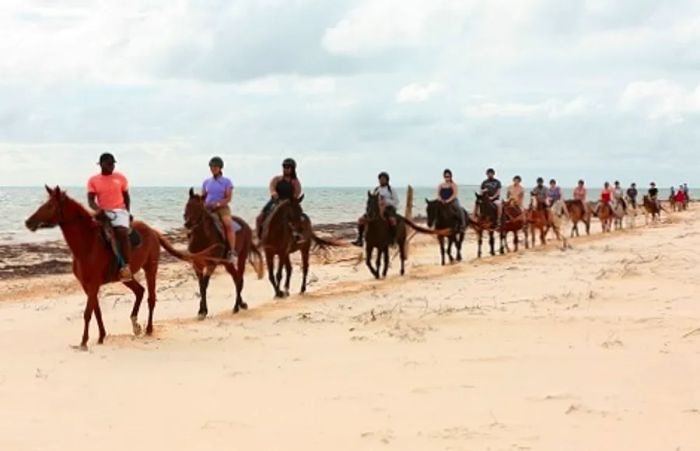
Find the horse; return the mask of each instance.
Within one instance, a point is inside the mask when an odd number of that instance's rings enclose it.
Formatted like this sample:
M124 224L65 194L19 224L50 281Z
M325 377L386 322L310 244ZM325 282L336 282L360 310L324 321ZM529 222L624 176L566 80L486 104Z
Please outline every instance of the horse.
M103 344L106 334L98 298L98 293L101 286L106 284L120 281L114 251L103 233L103 224L99 222L79 203L70 197L57 186L53 189L45 186L49 199L39 207L25 222L26 227L31 231L59 226L73 257L72 267L73 273L80 283L87 297L84 313L84 329L79 349L87 350L89 325L94 311L99 330L98 344ZM132 273L144 269L148 291L148 305L149 311L146 334L151 335L153 331L153 317L156 300L156 280L161 246L170 254L178 259L203 264L210 249L198 254L192 254L181 252L175 249L166 238L143 222L134 220L132 228L140 237L140 243L132 252L129 264ZM145 291L142 285L134 279L123 283L135 294L135 301L130 317L134 335L140 335L142 330L137 320L140 307Z
M660 213L663 209L665 211L657 202L648 195L644 195L643 200L643 205L645 213L645 224L648 224L648 215L651 214L652 218L652 222L657 222L660 218Z
M536 239L535 229L539 230L540 243L543 245L546 244L546 236L551 223L551 213L545 204L541 204L536 197L532 195L530 205L527 212L528 225L529 224L532 246L535 247Z
M640 212L640 207L631 198L627 197L626 200L627 207L628 227L633 228L636 226L636 218Z
M623 227L623 220L626 215L626 207L625 203L620 199L616 199L612 207L613 217L613 222L615 230L621 230Z
M528 235L528 223L526 211L517 206L514 201L504 203L503 208L502 224L499 229L500 231L501 249L505 246L505 250L509 251L507 239L507 233L512 232L514 236L514 249L516 253L519 249L519 232L522 231L524 235L524 241L526 249L529 248Z
M400 275L404 276L405 270L407 235L407 225L419 233L443 236L449 236L449 232L435 231L419 226L409 219L397 214L395 228L391 231L389 220L385 215L385 207L378 193L367 192L368 196L365 215L366 219L365 244L365 262L372 275L377 279L383 278L387 276L389 264L389 247L395 243L398 247L400 262ZM375 248L377 250L376 267L371 264ZM383 257L384 267L381 267Z
M578 228L578 223L583 222L585 226L586 234L590 236L591 211L585 203L581 200L575 199L577 200L566 200L565 203L570 219L573 223L571 231L571 238L576 234L576 236L580 236Z
M477 234L477 240L478 244L477 257L481 259L482 251L483 236L484 232L488 232L489 236L490 255L495 256L495 241L494 234L498 227L498 208L496 204L488 199L485 195L475 193L475 210L476 214L474 218L470 220L470 224ZM504 251L502 242L500 251L502 255Z
M276 298L283 298L289 296L292 267L290 255L300 251L302 268L302 282L300 291L303 295L306 291L309 266L309 257L312 244L317 247L324 249L331 246L340 246L340 244L320 238L313 232L311 221L302 211L301 204L304 198L303 194L299 199L286 199L278 202L263 221L258 232L260 239L258 247L263 249L268 271L268 278L273 287ZM281 283L283 270L287 271L283 291ZM278 260L278 266L275 274L275 256Z
M613 209L609 203L605 203L601 202L596 213L595 209L593 214L599 218L601 225L603 233L610 232L612 227L613 218L615 214Z
M447 237L447 249L445 249L445 236L439 236L438 239L440 247L441 261L442 266L446 264L446 254L451 264L455 261L462 261L462 246L465 235L465 230L460 230L460 223L459 218L455 217L455 212L451 207L437 200L431 200L425 199L426 203L427 223L428 227L438 229L449 229L450 233ZM468 213L462 207L462 214L468 219ZM456 257L453 257L452 250L454 244L456 251Z
M566 223L572 219L567 205L565 201L560 199L554 202L551 208L551 227L555 234L558 240L562 242L562 250L564 250L571 247L565 235L562 231Z
M224 232L218 227L225 227L222 223L217 224L216 220L205 206L204 198L190 189L189 196L184 212L184 225L188 232L188 250L192 253L200 252L213 246L218 247L218 252L211 255L219 261L210 261L205 265L192 264L199 283L200 301L198 319L205 319L208 313L207 298L207 290L211 275L220 263L232 277L236 291L236 296L233 313L238 313L240 309L247 309L248 305L243 301L242 294L244 283L245 266L247 261L255 268L259 278L262 278L262 257L260 252L253 244L253 231L245 221L234 215L233 220L241 227L236 232L236 245L237 259L235 265L224 259L227 252L227 243Z

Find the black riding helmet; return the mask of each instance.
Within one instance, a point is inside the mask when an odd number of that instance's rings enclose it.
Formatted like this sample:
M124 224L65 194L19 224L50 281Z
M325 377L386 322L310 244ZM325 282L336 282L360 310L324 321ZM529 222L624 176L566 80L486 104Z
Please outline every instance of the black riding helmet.
M215 156L210 159L209 164L210 167L218 167L222 169L223 169L224 165L222 158Z
M287 166L293 168L291 169L296 169L297 165L294 159L290 158L286 158L282 163L282 166L285 167Z
M387 182L390 181L390 177L388 173L383 171L379 173L378 178L378 179L382 179L380 178L385 177L387 180Z
M539 184L544 183L544 179L542 177L538 177L537 179L537 183Z

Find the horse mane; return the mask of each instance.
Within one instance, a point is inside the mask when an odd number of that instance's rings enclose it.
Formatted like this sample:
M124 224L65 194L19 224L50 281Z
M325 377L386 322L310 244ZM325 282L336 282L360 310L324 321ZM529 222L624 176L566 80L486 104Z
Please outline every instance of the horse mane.
M64 192L62 192L64 205L63 204L63 208L67 207L74 212L83 220L89 221L96 225L98 224L93 215L83 204L69 196Z

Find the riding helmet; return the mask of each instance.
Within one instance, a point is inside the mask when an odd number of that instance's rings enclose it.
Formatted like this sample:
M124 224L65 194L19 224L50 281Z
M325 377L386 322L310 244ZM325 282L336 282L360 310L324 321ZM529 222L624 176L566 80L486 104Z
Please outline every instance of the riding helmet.
M390 177L388 173L384 171L383 171L379 173L378 178L379 179L383 177L385 177L387 180L388 182L390 179Z
M209 166L212 167L218 167L222 169L223 169L224 165L223 159L215 155L209 162Z
M283 162L282 165L283 167L288 166L292 168L292 169L296 169L297 164L296 163L294 159L290 158L286 158Z

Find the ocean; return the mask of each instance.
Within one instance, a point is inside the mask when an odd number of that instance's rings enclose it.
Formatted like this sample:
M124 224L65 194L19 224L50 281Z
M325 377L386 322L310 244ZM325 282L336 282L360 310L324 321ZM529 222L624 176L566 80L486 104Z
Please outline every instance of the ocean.
M47 197L44 187L0 187L0 244L11 244L49 241L61 239L59 229L41 230L33 233L26 229L24 222ZM181 228L183 222L182 217L188 197L189 187L131 187L132 211L135 216L163 232ZM367 188L306 187L305 191L304 210L311 218L314 224L333 224L354 221L363 213L365 207ZM233 210L235 214L254 224L254 219L269 197L267 188L259 187L238 187L234 192ZM434 187L414 187L414 209L412 213L416 216L425 214L424 198L434 199L436 194ZM473 193L479 189L474 185L460 186L460 200L467 209L472 209L474 197ZM86 204L86 193L83 187L67 187L66 191L71 196ZM405 208L406 188L396 187L402 202L401 211ZM600 190L589 189L589 199L598 199ZM571 198L572 188L564 188L565 198ZM668 190L660 190L663 199L668 197Z

